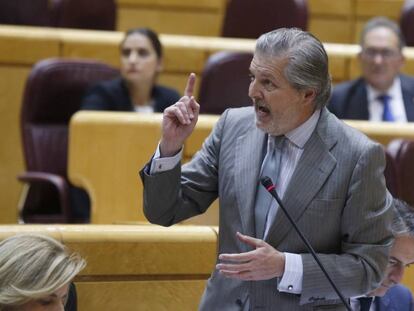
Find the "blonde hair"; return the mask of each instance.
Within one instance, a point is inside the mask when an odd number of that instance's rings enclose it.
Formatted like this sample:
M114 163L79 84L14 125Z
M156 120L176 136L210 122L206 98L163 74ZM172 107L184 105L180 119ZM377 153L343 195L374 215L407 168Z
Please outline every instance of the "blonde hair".
M70 253L64 245L50 237L37 234L22 234L10 237L0 242L0 311L10 310L14 306L18 306L32 300L41 298L49 295L63 286L71 282L74 277L85 267L85 260L81 258L79 254L75 253Z

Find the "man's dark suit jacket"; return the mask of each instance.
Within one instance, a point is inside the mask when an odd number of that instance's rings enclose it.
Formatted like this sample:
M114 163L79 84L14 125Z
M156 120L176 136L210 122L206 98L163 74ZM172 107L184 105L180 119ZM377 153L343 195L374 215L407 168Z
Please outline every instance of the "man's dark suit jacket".
M117 79L101 82L91 87L86 93L82 101L81 110L97 110L120 111L134 111L134 106L130 98L129 93L124 80L121 78L115 78ZM152 91L152 97L154 100L154 112L163 112L165 108L177 102L180 98L178 92L170 88L156 85Z
M328 109L340 119L369 120L368 104L366 83L363 78L361 78L354 80L338 84L334 89L331 98L328 104ZM414 122L414 78L409 77L404 75L400 75L403 100L408 122Z
M77 296L76 287L74 283L73 282L70 284L67 301L64 309L66 310L64 311L77 311Z
M414 306L413 297L409 289L402 285L398 285L391 288L387 291L386 295L382 297L378 297L375 299L376 309L378 311L414 311Z

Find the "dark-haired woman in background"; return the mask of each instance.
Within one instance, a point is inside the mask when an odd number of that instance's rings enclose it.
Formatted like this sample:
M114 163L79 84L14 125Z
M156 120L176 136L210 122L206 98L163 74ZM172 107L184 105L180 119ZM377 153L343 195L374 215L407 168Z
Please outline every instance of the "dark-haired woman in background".
M116 79L99 83L88 90L83 99L81 109L86 110L134 111L141 112L163 112L165 108L173 104L179 100L180 96L176 90L162 86L156 84L156 79L162 68L162 46L156 33L147 28L138 28L127 31L123 40L120 45L121 59L121 77Z

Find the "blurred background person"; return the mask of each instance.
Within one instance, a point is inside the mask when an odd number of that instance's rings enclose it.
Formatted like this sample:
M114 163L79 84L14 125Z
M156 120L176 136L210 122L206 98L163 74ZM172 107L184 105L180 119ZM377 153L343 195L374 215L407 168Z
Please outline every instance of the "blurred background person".
M162 70L162 63L163 55L162 46L157 34L149 28L137 28L127 31L123 40L120 45L121 63L121 77L113 80L102 82L90 88L86 93L83 99L81 109L88 110L133 111L142 112L163 112L165 108L173 104L179 100L180 96L176 90L156 84L157 76Z
M401 74L400 71L404 64L405 60L402 52L405 42L399 26L395 22L383 17L375 17L368 21L362 31L360 38L361 51L358 55L362 76L357 79L339 84L334 89L328 107L338 118L378 121L394 121L401 122L414 121L414 78Z
M77 253L70 253L64 245L50 237L41 235L29 234L23 234L10 237L0 242L0 311L35 311L76 310L76 293L74 285L71 283L73 279L85 266L85 262Z

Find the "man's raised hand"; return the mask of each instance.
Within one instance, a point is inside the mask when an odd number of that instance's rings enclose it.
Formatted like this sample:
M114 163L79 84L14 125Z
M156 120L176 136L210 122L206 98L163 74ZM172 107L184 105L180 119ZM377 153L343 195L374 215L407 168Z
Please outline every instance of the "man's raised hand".
M162 126L162 135L160 145L160 149L161 157L167 157L175 155L181 148L187 138L192 132L197 122L199 113L200 106L196 101L193 96L196 78L196 74L192 73L189 76L183 97L173 105L165 109L164 112Z

